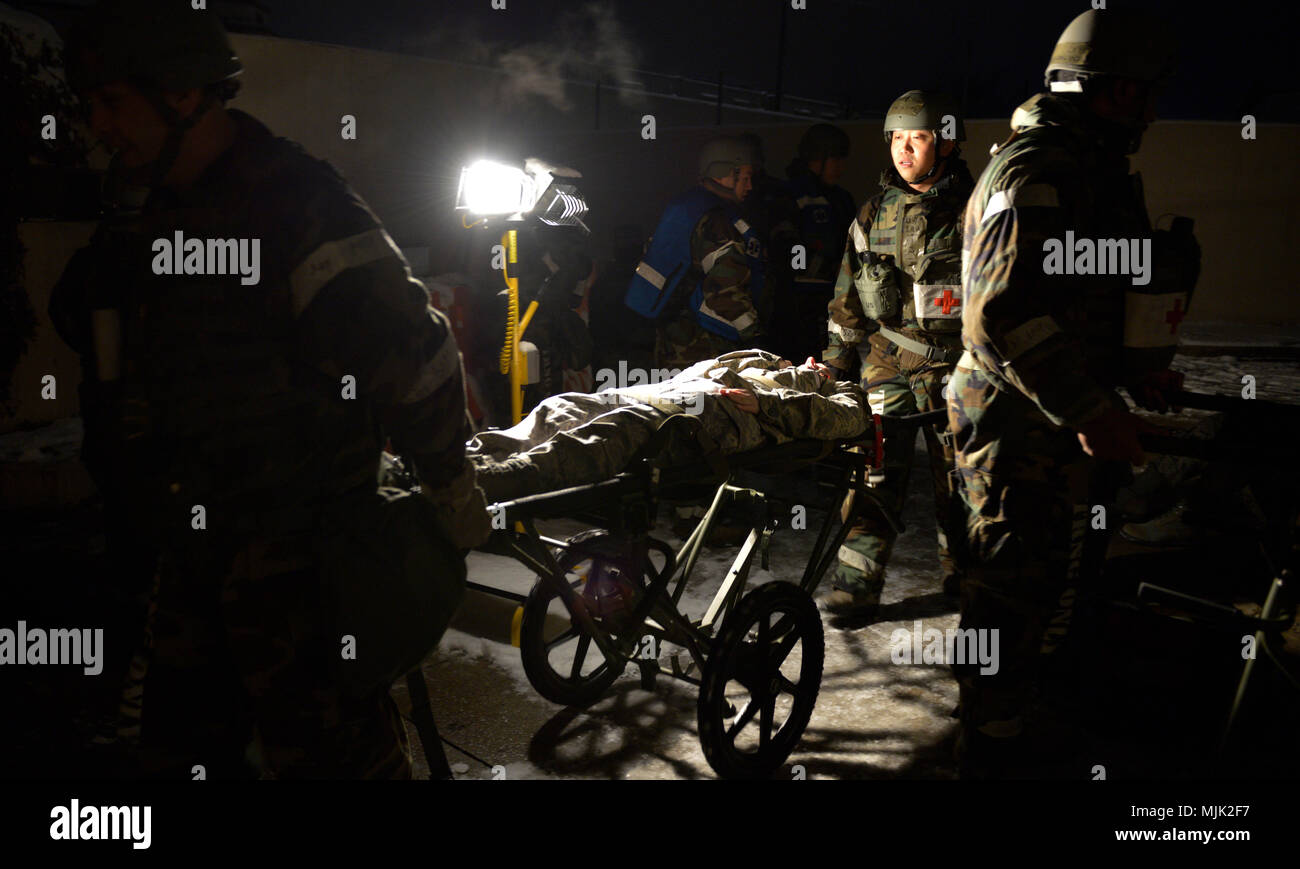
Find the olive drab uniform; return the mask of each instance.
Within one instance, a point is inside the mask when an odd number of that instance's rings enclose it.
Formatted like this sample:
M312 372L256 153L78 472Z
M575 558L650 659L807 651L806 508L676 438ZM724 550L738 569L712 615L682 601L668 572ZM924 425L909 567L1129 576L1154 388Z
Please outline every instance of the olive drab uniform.
M428 536L455 542L443 548L449 578L462 550L485 537L487 512L463 450L469 431L460 357L446 318L436 311L375 215L333 169L240 111L228 110L237 127L234 142L188 190L155 189L128 233L117 231L95 288L84 296L83 317L95 334L99 453L118 466L128 520L160 551L147 630L151 641L143 693L143 742L187 773L194 762L231 773L252 757L257 772L268 777L410 777L410 759L403 724L384 684L353 693L339 676L342 622L332 617L323 573L346 567L325 563L321 528L370 516L385 436L413 462L428 502ZM215 249L210 239L254 241L261 258L255 279L203 257ZM155 239L174 241L185 238L182 273L168 273ZM376 645L362 643L355 651L358 662Z
M1021 733L1036 677L1052 660L1070 628L1076 601L1084 598L1105 551L1108 530L1094 522L1094 505L1109 505L1128 465L1098 461L1083 453L1076 435L1078 428L1124 402L1115 390L1142 374L1164 370L1174 354L1178 324L1199 270L1199 250L1190 236L1151 230L1139 176L1129 174L1125 148L1114 141L1114 133L1067 96L1043 93L1022 104L1012 119L1013 136L995 150L965 212L963 354L953 375L948 407L967 526L961 628L999 630L1001 661L996 673L982 676L974 666L957 666L964 737L1004 739ZM1149 284L1128 274L1092 274L1093 254L1075 261L1075 275L1048 267L1047 242L1067 240L1069 232L1077 239L1152 240L1155 263Z
M660 325L656 337L656 365L669 369L683 369L696 362L758 343L763 333L765 298L762 290L764 248L755 231L740 217L731 190L707 178L700 181L700 186L714 195L718 204L706 212L694 226L689 243L692 270L699 280L686 279L679 295L680 311Z
M961 216L973 183L965 162L952 155L941 178L925 193L914 192L892 168L881 176L881 191L867 201L849 227L849 236L830 308L829 340L823 361L844 373L859 371L874 414L906 415L944 408L946 382L960 353L961 294L960 289ZM896 533L882 515L869 513L852 529L840 550L833 585L865 602L878 601ZM947 576L958 573L944 532L950 522L952 443L944 425L923 428L933 479L941 565ZM870 482L892 510L901 514L914 454L910 438L906 444L885 446L885 466Z

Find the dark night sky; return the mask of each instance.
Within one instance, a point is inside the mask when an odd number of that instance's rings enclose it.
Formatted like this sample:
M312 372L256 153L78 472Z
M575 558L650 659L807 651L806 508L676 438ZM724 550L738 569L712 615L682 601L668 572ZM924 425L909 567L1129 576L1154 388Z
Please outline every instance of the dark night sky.
M512 48L548 57L562 51L572 58L601 60L607 69L619 64L660 73L713 78L724 68L728 83L771 90L777 83L779 30L784 0L507 0L507 10L493 10L486 0L260 0L271 12L271 31L283 36L459 59L487 61ZM968 116L1005 117L1028 95L1041 88L1042 71L1055 38L1073 16L1088 7L1082 0L925 0L898 3L879 0L808 0L806 10L787 12L786 93L850 104L860 113L878 117L897 93L914 86L945 88L964 100ZM1110 7L1138 7L1163 14L1182 46L1180 70L1160 104L1163 117L1233 120L1250 111L1262 120L1300 121L1300 96L1291 62L1294 29L1291 3L1235 4L1178 0L1109 0ZM624 39L596 38L598 24Z

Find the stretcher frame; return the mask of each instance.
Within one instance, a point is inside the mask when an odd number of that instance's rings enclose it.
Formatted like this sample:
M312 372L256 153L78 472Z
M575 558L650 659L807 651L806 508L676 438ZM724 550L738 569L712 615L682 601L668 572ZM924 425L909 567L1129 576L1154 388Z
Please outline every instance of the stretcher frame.
M884 437L947 421L944 410L904 417L875 416L867 438L844 441L800 440L726 456L700 449L705 458L689 466L661 468L653 460L671 438L702 441L696 417L677 415L664 422L647 451L614 479L500 502L491 508L504 525L479 549L513 558L539 577L523 606L520 647L529 681L547 699L575 707L594 703L631 664L637 665L643 687L651 691L660 674L698 687L700 739L707 760L720 777L769 778L789 756L808 721L819 690L824 649L821 620L812 596L859 515L875 509L901 532L902 522L868 484L868 472L882 466ZM815 464L830 471L828 508L799 582L771 582L746 591L756 557L766 567L767 545L779 525L773 498L735 481L741 472L785 473ZM729 502L747 505L755 519L703 617L690 620L679 607L704 545ZM567 574L576 557L603 567L617 561L625 578L630 565L640 585L628 611L609 618L588 597ZM668 501L707 502L709 506L678 550L651 536L659 505ZM561 540L538 533L536 521L559 518L590 522L593 530ZM571 631L578 644L569 678L553 670L545 655ZM570 629L551 641L544 640L546 606L558 598L570 620ZM609 668L595 680L580 675L583 660L594 643ZM726 686L735 681L749 689L752 699L738 710L726 699ZM757 748L749 752L736 747L737 736L758 717ZM792 680L780 670L796 645L801 647L799 680ZM683 648L665 671L657 654L644 654L666 643ZM791 694L790 715L776 728L775 705L781 694ZM839 506L850 492L855 493L850 511L841 518ZM537 660L537 637L542 637L542 661ZM655 565L651 552L662 556L663 565Z
M1235 607L1150 582L1139 582L1135 601L1109 600L1107 605L1156 617L1181 619L1221 633L1239 637L1252 635L1256 650L1278 670L1291 687L1300 692L1300 682L1274 651L1283 645L1282 634L1294 624L1297 604L1296 574L1300 571L1300 509L1292 504L1287 540L1271 541L1275 544L1272 558L1261 540L1260 553L1270 576L1259 614L1251 617ZM1279 461L1275 451L1269 448L1269 439L1291 445L1300 435L1300 407L1259 400L1244 399L1179 390L1170 397L1171 406L1223 413L1226 425L1210 439L1193 439L1146 433L1140 438L1143 448L1151 452L1240 466L1260 465L1277 470L1292 488L1300 481L1300 474L1293 462ZM1245 659L1219 739L1216 758L1224 762L1259 655ZM1155 603L1165 608L1161 614L1149 607Z

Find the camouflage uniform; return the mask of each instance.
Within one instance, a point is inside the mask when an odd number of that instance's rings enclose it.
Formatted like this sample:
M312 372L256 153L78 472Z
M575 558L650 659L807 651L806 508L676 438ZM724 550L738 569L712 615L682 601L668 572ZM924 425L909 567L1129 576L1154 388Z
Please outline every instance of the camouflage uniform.
M574 485L599 482L617 474L650 440L659 425L674 414L688 413L696 417L717 451L735 453L796 438L845 439L861 436L869 423L864 394L853 384L837 382L806 368L779 366L777 357L759 350L743 350L700 362L662 383L609 390L591 395L573 393L547 398L513 429L480 433L470 442L468 455L490 500L504 500ZM730 399L717 393L720 387L749 389L758 398L758 413L745 413ZM665 464L678 464L699 456L685 450L660 457Z
M892 168L881 176L882 190L863 206L851 228L830 309L829 342L823 360L841 372L852 373L862 364L862 387L867 391L872 413L904 415L944 408L943 389L959 351L961 214L973 183L965 162L952 155L943 176L925 193L914 192ZM851 529L841 550L833 586L850 592L865 605L878 600L884 583L884 574L897 534L880 514L867 514ZM933 480L941 565L947 576L958 573L946 537L952 498L949 476L953 461L952 441L943 425L923 429ZM915 451L911 437L901 444L885 444L885 466L871 481L894 513L901 514ZM873 285L896 286L900 297L894 312L879 317L870 295ZM880 333L882 327L900 336L891 340ZM900 340L925 345L913 348L898 345Z
M1093 527L1092 505L1108 505L1129 468L1126 463L1100 462L1083 453L1076 435L1079 427L1124 404L1114 388L1167 366L1175 349L1176 320L1164 314L1186 309L1187 291L1171 292L1171 261L1147 217L1139 176L1129 174L1124 135L1085 112L1073 97L1046 93L1030 98L1012 117L1013 136L996 150L970 199L965 216L963 344L966 350L954 372L947 408L957 447L956 466L967 515L961 628L998 629L1002 661L996 675L980 675L974 666L957 667L964 738L1006 738L1020 733L1036 676L1065 639L1077 598L1085 595L1104 555L1108 531ZM1134 286L1130 275L1045 275L1044 241L1065 239L1067 230L1087 240L1156 238L1155 278L1149 286Z
M656 338L655 363L662 368L683 369L698 361L714 358L757 342L763 334L764 314L749 292L750 269L745 252L746 243L723 208L710 211L698 222L691 236L691 256L693 267L703 278L703 303L720 317L733 325L742 338L741 342L732 342L703 328L688 304L684 304L677 316L660 325ZM699 182L707 189L726 200L735 201L734 192L706 177Z
M122 472L130 520L160 551L149 624L152 646L143 699L145 744L170 754L185 775L193 762L235 771L244 757L256 757L262 775L277 777L410 777L410 757L401 719L384 685L358 697L342 689L338 676L341 640L329 614L319 555L323 519L374 493L384 437L412 461L434 508L436 532L467 546L483 538L465 519L483 519L483 500L463 451L469 431L460 358L446 318L429 307L427 295L372 212L333 169L245 114L231 109L236 139L188 190L156 189L111 254L117 266L90 295L86 311L115 311L121 325L120 379L101 367L99 390L113 432L105 449ZM244 286L239 274L155 274L150 243L180 234L186 239L259 239L260 281ZM206 530L192 527L194 505L206 511Z
M855 209L852 195L841 186L828 186L801 161L797 161L788 169L787 196L795 209L791 228L794 237L780 247L772 246L772 263L790 271L793 244L802 244L806 263L802 270L791 272L788 282L773 287L773 309L770 329L773 351L794 362L801 362L808 357L820 358L826 346L826 310L833 298L848 226L853 219Z
M789 310L783 310L782 300L788 296L795 277L790 264L792 247L799 242L798 223L798 207L784 182L763 171L756 171L753 188L740 205L740 214L763 241L765 266L764 293L771 301L762 305L767 318L763 326L764 335L756 342L766 349L796 363L804 361L784 354L780 345L783 324L788 322Z

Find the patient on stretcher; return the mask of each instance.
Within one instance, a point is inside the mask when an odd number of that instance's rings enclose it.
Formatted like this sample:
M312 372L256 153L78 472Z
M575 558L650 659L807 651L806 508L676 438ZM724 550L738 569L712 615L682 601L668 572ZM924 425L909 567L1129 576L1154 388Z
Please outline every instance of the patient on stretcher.
M762 350L741 350L698 363L663 383L607 390L594 394L568 393L544 399L522 422L506 430L482 432L468 442L467 454L489 503L600 481L616 475L649 444L658 427L671 416L684 413L699 419L707 448L730 454L797 439L848 440L867 435L872 417L865 394L856 384L835 381L829 369L810 358L799 367ZM666 466L701 458L700 446L676 442L667 455L655 458Z

